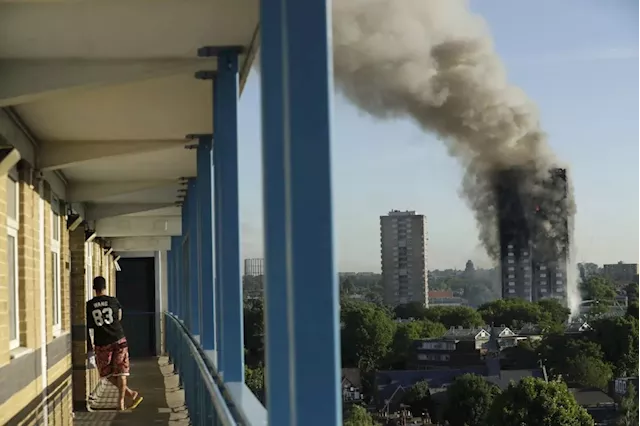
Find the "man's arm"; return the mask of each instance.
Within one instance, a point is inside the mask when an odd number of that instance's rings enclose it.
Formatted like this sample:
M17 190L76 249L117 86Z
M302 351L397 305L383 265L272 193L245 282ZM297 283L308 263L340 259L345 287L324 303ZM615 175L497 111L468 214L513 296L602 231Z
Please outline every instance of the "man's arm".
M118 299L116 297L115 300L118 312L118 320L121 321L122 319L123 314L123 310L121 305Z
M90 352L94 350L91 336L90 329L94 327L94 323L92 315L90 312L90 307L88 302L86 305L87 324L86 329L87 353L88 352Z

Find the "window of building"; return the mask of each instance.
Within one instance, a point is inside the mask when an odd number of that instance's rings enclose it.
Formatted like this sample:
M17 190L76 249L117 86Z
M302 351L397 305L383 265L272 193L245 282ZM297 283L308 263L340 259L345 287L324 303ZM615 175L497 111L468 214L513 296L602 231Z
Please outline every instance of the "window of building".
M509 249L513 249L513 245L510 244L506 247Z
M19 312L18 245L19 215L19 193L17 181L10 177L7 180L7 248L9 300L9 343L10 349L15 349L20 345Z
M556 280L556 285L562 285L563 283L563 281L561 280Z
M561 272L557 272L556 275L556 277L562 277L563 276Z
M547 293L547 289L545 288L541 288L540 291L542 293Z
M514 267L508 267L508 271L511 271L509 272L514 271Z
M508 259L508 263L511 264L515 263L514 262L514 259L510 259L512 258Z
M515 277L515 275L513 274L509 274L508 277L510 279L514 279Z
M543 271L547 269L545 265L542 265L538 268L542 271Z
M510 286L515 286L515 282L513 281L509 281L508 284Z
M53 293L52 297L53 305L53 329L54 333L59 333L61 330L61 319L62 315L61 310L61 293L60 254L60 226L61 218L59 214L59 201L53 196L51 204L51 215L52 221L51 244L52 266Z
M508 252L508 256L511 257L515 256L514 255L514 253L512 252Z
M510 288L509 290L508 288L508 293L513 294L515 293L515 289Z
M546 273L540 273L539 277L540 276L542 278L546 277Z

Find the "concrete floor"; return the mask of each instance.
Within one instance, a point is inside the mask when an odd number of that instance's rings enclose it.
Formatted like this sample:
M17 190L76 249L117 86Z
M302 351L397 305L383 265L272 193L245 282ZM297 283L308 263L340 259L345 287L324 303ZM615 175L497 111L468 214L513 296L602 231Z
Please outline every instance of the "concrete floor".
M173 371L173 366L169 364L167 357L132 360L131 365L132 374L129 380L129 387L139 392L145 398L136 409L130 412L119 412L115 410L117 403L117 389L111 384L106 384L100 393L97 401L93 403L91 412L75 413L74 425L78 426L137 425L160 425L183 426L189 425L188 413L184 403L184 391L178 387L178 377Z

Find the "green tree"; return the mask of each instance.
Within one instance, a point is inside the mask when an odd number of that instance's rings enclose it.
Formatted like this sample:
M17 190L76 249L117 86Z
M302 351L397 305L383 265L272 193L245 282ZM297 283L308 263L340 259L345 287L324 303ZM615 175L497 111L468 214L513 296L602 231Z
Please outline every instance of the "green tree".
M374 420L365 407L355 404L350 408L344 421L344 426L374 426L379 425Z
M245 362L251 367L256 367L264 362L264 345L263 341L264 331L264 313L262 299L254 299L249 301L245 302L244 311L244 344L246 357Z
M627 392L622 399L619 405L619 417L617 422L617 426L637 426L640 422L639 417L638 396L633 384L629 383L627 388Z
M466 374L456 378L452 385L447 389L447 403L445 407L444 416L451 426L481 426L486 425L487 416L494 399L500 392L498 387L488 382L481 376L470 374Z
M506 367L513 369L529 369L538 367L540 358L538 351L540 345L534 345L530 339L520 341L516 346L504 348L501 352L502 359L501 364Z
M467 328L478 327L484 325L483 319L477 311L469 307L463 306L437 306L426 309L424 318L435 323L440 323L448 328L461 326Z
M260 366L255 368L251 368L245 365L245 382L246 386L250 389L259 400L264 403L265 398L264 379L264 369Z
M415 356L414 342L415 340L441 336L446 332L446 328L442 324L424 320L425 321L414 321L398 324L395 331L388 360L389 368L394 369L406 369L411 359Z
M481 305L478 310L486 324L505 325L509 327L518 328L522 327L525 323L542 324L548 324L552 322L552 318L550 313L543 311L540 305L523 300L515 299L501 299Z
M564 324L570 316L570 310L557 300L555 299L541 299L535 303L541 308L542 312L546 312L550 317L550 321L556 324Z
M419 417L423 415L423 413L428 413L432 419L432 414L433 408L431 399L431 395L427 381L419 381L412 386L403 396L402 403L408 406L411 412L414 417Z
M387 354L394 336L395 324L389 315L382 309L372 303L360 302L349 302L342 305L341 315L342 329L341 335L342 353L342 363L344 367L357 367L364 371L369 371L377 367L380 362Z
M426 309L423 303L417 302L409 302L409 303L398 305L394 310L395 317L401 319L424 319L425 317Z
M626 314L629 317L637 319L639 318L639 304L637 300L633 300L628 303Z
M616 295L615 287L611 281L601 276L592 276L580 283L580 289L585 300L597 300L602 303L605 302L610 303L615 299Z
M568 383L573 383L588 387L595 387L606 389L609 381L613 375L612 367L604 359L604 355L601 348L597 343L583 339L577 339L561 335L546 337L543 343L543 356L553 376L561 376Z
M507 389L495 398L489 413L487 424L494 426L520 426L525 425L548 426L594 426L594 420L583 408L578 405L575 399L565 384L561 382L546 382L540 379L530 378L524 378L518 383L511 383Z
M616 376L633 375L638 375L638 319L626 316L599 319L590 323L593 328L587 335L589 339L599 344L604 354L604 359L614 366L614 373Z

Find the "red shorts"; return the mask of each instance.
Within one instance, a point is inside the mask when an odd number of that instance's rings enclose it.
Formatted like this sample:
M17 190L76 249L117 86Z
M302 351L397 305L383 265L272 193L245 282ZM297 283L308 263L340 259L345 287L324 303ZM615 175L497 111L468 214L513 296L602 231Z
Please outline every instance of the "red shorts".
M94 351L95 349L96 362L100 377L107 378L113 376L128 376L130 373L130 368L128 346L126 338L122 338L116 342L105 346L95 346Z

